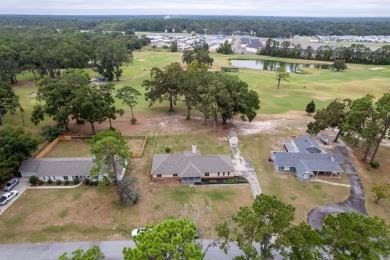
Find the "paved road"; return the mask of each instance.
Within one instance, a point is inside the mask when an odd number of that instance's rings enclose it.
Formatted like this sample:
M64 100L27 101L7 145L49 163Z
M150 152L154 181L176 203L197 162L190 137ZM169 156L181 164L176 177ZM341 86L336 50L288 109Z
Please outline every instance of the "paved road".
M323 219L328 215L332 214L336 214L344 212L354 212L359 213L363 215L368 215L365 205L365 202L363 186L357 173L352 165L351 161L347 159L348 151L345 146L337 146L337 148L344 157L344 161L346 172L350 182L350 195L348 199L344 201L333 204L326 205L312 209L307 216L307 223L315 229L322 229L323 223Z
M87 249L94 245L98 245L106 257L106 260L123 259L122 250L125 247L134 247L135 245L133 241L129 240L130 241L108 241L86 242L75 242L53 243L25 244L18 244L0 245L0 260L47 260L58 259L59 256L65 252L71 253L73 251L80 248L83 249ZM242 253L240 251L236 246L232 244L227 255L217 247L210 247L207 252L205 259L218 260L232 259ZM203 244L207 244L211 241L207 240Z

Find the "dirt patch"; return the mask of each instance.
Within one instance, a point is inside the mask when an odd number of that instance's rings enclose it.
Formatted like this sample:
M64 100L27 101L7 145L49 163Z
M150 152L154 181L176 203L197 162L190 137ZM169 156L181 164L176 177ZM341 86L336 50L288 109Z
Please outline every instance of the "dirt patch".
M369 68L369 70L374 71L383 70L387 69L383 67L372 67L374 68Z
M30 97L34 97L33 98L37 97L37 93L36 92L32 92L30 95Z

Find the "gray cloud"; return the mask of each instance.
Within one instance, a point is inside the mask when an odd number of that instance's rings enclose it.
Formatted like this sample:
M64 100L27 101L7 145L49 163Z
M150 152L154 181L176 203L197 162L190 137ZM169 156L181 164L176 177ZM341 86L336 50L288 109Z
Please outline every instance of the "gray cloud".
M388 17L390 12L390 0L343 0L335 1L313 0L247 0L240 1L238 0L200 0L194 1L172 0L107 0L26 0L0 0L0 13L5 14L63 14L67 15L71 14L80 15L143 15L151 14L166 15L181 15L185 14L202 15L246 15L269 16L335 16L358 17L362 16L377 17Z

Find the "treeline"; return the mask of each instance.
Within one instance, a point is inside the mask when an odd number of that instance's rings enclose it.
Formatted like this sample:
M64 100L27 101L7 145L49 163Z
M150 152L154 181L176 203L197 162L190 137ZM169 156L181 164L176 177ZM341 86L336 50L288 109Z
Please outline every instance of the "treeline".
M164 19L162 16L11 16L0 16L0 26L3 27L41 27L55 29L61 29L67 31L85 30L108 31L126 31L130 30L154 32L163 32L167 29L170 33L174 28L176 32L188 31L203 34L206 27L208 34L231 34L235 32L255 32L258 36L274 38L277 37L290 37L290 35L390 35L390 26L389 19L383 18L314 18L268 17L245 17L189 16L181 18Z
M145 37L138 37L133 34L111 33L97 33L63 32L52 29L32 28L0 28L0 80L7 81L13 83L17 83L17 74L26 71L33 73L35 78L47 75L53 78L59 75L61 69L91 67L100 74L104 75L110 82L115 77L118 81L122 71L119 66L132 61L132 51L137 50L150 43L149 39Z
M386 45L376 50L372 50L362 44L353 44L348 47L341 46L337 47L333 47L328 45L320 46L316 51L310 46L304 49L300 44L292 46L289 41L280 42L272 39L268 39L264 48L259 51L258 54L270 56L289 58L306 59L310 60L311 59L327 61L343 60L348 63L370 64L383 65L390 65L390 45Z

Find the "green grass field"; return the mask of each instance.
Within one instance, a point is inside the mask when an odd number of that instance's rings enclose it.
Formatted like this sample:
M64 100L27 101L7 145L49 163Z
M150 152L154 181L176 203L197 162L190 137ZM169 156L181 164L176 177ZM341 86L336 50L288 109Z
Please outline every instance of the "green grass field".
M282 82L280 89L276 89L276 83L275 72L241 68L239 73L231 73L248 83L250 89L254 89L259 93L261 104L260 114L277 114L292 111L304 111L307 103L314 100L318 108L322 108L335 98L359 98L368 93L378 97L385 93L390 91L390 66L382 66L384 70L369 70L376 66L370 65L349 64L349 68L341 73L328 70L306 69L300 74L292 73L288 82ZM134 52L134 59L133 63L123 67L123 74L119 82L114 81L117 88L126 85L130 85L145 93L141 86L142 82L150 77L149 72L152 67L163 67L173 62L181 62L181 53L177 53L150 51ZM31 129L37 129L30 121L31 112L36 102L34 95L36 91L33 74L27 73L18 76L19 82L14 88L16 93L20 98L21 103L25 111L26 126ZM222 55L213 53L214 63L210 70L219 71L221 66L230 66L229 59L267 59L309 63L314 61L285 59L270 57L247 55ZM150 107L142 95L135 109L136 113L149 113L165 111L165 106ZM6 115L4 120L11 125L21 125L22 120L20 114ZM129 108L117 100L116 105L129 113ZM86 70L92 78L97 75L91 68ZM49 118L40 125L53 123ZM179 101L178 108L184 110L183 104Z

